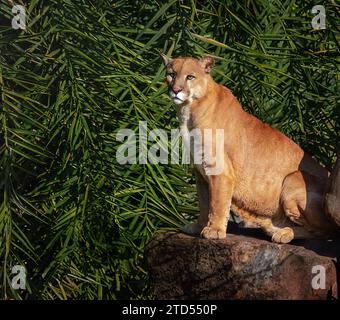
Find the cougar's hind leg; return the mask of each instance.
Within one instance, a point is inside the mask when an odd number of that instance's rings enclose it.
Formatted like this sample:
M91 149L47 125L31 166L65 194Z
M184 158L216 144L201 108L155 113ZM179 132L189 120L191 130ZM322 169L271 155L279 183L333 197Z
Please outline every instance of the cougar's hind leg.
M282 243L287 243L294 239L294 232L293 228L284 226L278 223L274 225L272 219L273 218L262 216L256 215L247 211L243 209L237 208L233 208L239 216L240 216L247 222L252 224L256 224L258 226L270 237L273 242Z
M295 236L293 228L284 226L280 227L281 226L274 225L271 218L261 218L257 220L259 225L266 234L270 236L272 241L278 243L288 243L293 240Z
M316 235L308 230L301 226L295 225L292 221L286 220L280 223L276 223L269 219L267 221L263 221L261 228L270 236L272 241L278 243L288 243L294 239L309 239L316 238Z
M321 179L303 171L297 171L288 175L285 179L283 183L280 201L285 215L294 223L304 228L305 232L303 230L299 230L299 235L307 232L306 236L311 237L310 232L316 235L324 233L332 230L332 227L324 212L323 205L324 191L326 182Z
M288 175L284 180L281 193L280 200L283 210L286 216L294 223L301 226L305 225L306 221L301 211L306 208L306 187L300 171L296 171Z

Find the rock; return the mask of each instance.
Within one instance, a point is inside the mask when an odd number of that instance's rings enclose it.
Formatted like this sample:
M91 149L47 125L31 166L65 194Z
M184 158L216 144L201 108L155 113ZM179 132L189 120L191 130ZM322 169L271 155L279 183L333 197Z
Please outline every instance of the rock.
M287 244L278 244L248 236L228 234L226 239L220 240L209 240L177 233L160 233L155 236L146 248L146 256L153 288L158 299L316 299L326 299L337 298L337 287L336 270L334 260L329 257L319 255L314 252L303 247ZM325 281L323 282L321 278L324 273Z

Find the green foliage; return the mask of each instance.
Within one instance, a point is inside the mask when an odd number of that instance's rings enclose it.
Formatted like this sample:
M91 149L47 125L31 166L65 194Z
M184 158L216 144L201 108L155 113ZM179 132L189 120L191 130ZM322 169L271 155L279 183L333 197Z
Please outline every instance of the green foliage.
M121 127L138 131L138 121L147 121L148 128L176 128L175 110L167 95L159 53L200 56L207 53L217 57L214 78L230 88L248 111L292 137L319 161L330 168L334 162L334 153L339 134L338 82L339 78L339 35L336 23L338 12L334 1L326 2L326 30L314 31L311 26L313 1L276 0L218 1L134 1L82 0L46 1L32 0L27 3L28 23L25 31L11 29L11 6L6 2L0 2L0 284L1 298L34 299L92 299L151 298L143 254L146 243L155 230L162 228L177 228L198 212L190 167L179 165L118 165L115 155L120 142L116 141L116 134ZM27 270L27 290L11 290L12 265L23 264Z

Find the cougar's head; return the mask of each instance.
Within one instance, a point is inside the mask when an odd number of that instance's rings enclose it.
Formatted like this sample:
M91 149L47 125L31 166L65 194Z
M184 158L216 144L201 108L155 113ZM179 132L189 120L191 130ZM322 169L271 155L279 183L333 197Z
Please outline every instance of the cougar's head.
M189 57L170 58L163 54L161 54L166 70L166 77L169 87L169 95L177 105L190 103L194 100L199 99L206 94L208 81L210 76L210 72L213 66L214 62L213 58L209 56L204 57L201 59L197 59Z

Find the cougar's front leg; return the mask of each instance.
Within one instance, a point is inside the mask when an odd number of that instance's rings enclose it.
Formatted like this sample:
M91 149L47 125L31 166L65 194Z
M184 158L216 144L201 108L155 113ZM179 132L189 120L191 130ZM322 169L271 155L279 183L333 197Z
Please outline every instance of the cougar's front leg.
M234 186L234 179L226 174L222 174L216 175L207 176L208 180L209 192L210 203L209 207L208 220L206 226L202 229L201 235L203 238L214 239L220 239L226 237L226 230L227 222L229 218L230 209Z
M210 200L209 199L209 188L208 183L199 172L195 168L196 183L196 187L198 196L200 213L197 222L185 225L182 230L186 233L192 235L200 235L203 228L207 225L208 221L209 207Z

